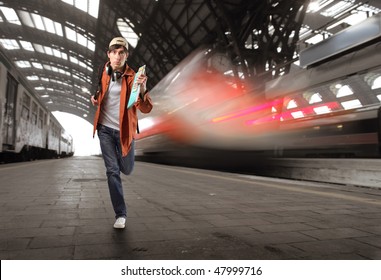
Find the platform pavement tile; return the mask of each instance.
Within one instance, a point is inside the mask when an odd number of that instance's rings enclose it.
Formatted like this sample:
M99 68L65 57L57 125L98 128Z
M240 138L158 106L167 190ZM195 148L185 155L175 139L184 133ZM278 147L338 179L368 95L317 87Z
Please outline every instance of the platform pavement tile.
M311 236L319 240L343 239L346 238L363 237L372 235L370 233L355 229L351 228L328 228L330 229L326 229L304 230L300 232L306 235Z
M115 229L113 228L114 220L111 220L110 218L110 222L107 224L103 224L90 225L80 226L76 227L76 234L83 234L102 233L112 233Z
M112 244L101 244L81 245L75 246L74 254L73 258L77 260L105 259L133 259L133 252L127 243L120 243L116 244L114 243Z
M187 220L191 220L193 221L197 220L206 221L221 221L230 219L234 219L227 215L215 214L202 214L200 215L194 215L187 217ZM237 214L239 218L248 218L240 216ZM169 217L170 219L173 217Z
M318 219L321 217L321 216L322 215L317 213L312 210L303 211L299 210L282 210L278 208L273 211L269 212L270 213L273 215L280 216L280 217L297 216L305 216Z
M258 213L230 213L220 214L223 216L229 219L241 219L248 218L246 219L257 218L266 219L270 219L274 217L279 217L270 213L265 212L261 213L257 212Z
M144 223L148 229L153 230L179 230L195 228L209 227L213 227L214 226L210 223L206 221L185 221L181 222L172 222L164 224L162 223Z
M381 249L381 235L377 236L371 236L355 238L357 241L377 247Z
M366 254L375 254L372 252L378 252L380 249L361 242L357 241L353 239L337 239L333 240L329 240L317 241L306 242L294 243L291 245L302 250L311 254L309 255L315 255L326 256L336 254L346 254L353 253L357 254L360 252L369 252Z
M270 224L254 225L253 228L261 232L278 232L295 231L310 230L315 229L317 228L301 223L286 223L284 224Z
M190 211L192 215L209 214L220 214L237 213L242 213L238 210L233 208L228 208L221 206L221 208L216 208L210 209L212 208L207 209L203 208L204 209L194 209L190 210Z
M189 231L185 230L152 230L142 231L136 232L132 230L130 231L128 227L125 231L125 233L129 241L132 242L142 241L146 242L151 241L160 242L168 240L182 240L185 238L190 238L193 236L192 235Z
M86 245L107 244L115 244L128 242L128 235L126 234L126 230L122 230L118 231L119 230L114 230L113 232L99 233L91 233L75 234L73 237L74 243L76 246L81 245Z
M27 219L23 218L25 219L14 219L7 222L4 222L0 224L0 229L18 229L33 228L37 228L41 226L42 222L41 220L35 219Z
M94 213L90 212L87 212L83 213L79 213L79 219L101 219L114 218L115 214L111 213L104 212Z
M169 217L165 216L154 217L148 216L140 217L130 217L127 215L128 216L127 219L128 222L138 223L151 224L161 224L165 225L166 224L173 223L173 222Z
M0 251L1 251L22 250L27 248L32 238L4 238L0 239Z
M362 219L358 217L345 215L334 216L328 215L320 215L320 220L317 221L307 222L308 224L317 228L324 229L334 228L341 227L348 227L357 228L361 229L364 225L368 223L366 219Z
M244 226L242 225L248 226L265 225L271 224L270 222L263 219L257 218L252 218L250 219L247 218L243 219L233 219L219 220L209 221L209 223L210 223L216 227L225 227Z
M360 253L335 253L331 254L319 255L312 254L311 256L311 254L304 257L298 258L301 260L318 260L316 261L323 260L332 261L337 260L341 260L345 261L352 260L369 260L370 258L362 256Z
M320 214L329 215L353 215L358 213L359 212L349 209L324 209L320 210L316 210L314 211Z
M362 231L371 233L377 235L381 235L381 225L368 225L370 226L365 226L361 227L361 229Z
M362 229L365 226L379 225L381 225L381 218L363 218L361 221L361 223L359 223Z
M48 220L44 220L42 223L41 227L43 228L62 227L75 227L81 225L81 220L77 219L52 219Z
M23 260L64 260L73 259L74 255L74 246L68 246L70 247L47 248L31 249L22 250L6 251L4 259L3 257L0 259Z
M73 240L74 240L72 235L67 235L69 236L41 236L32 238L32 239L28 247L28 249L46 248L50 248L65 247L71 246L74 244Z
M190 217L183 216L185 215L176 214L174 215L168 216L169 219L173 222L182 222L191 220L188 218Z
M263 244L267 245L274 244L286 244L311 241L316 241L316 239L298 232L292 231L288 231L290 232L282 232L264 233L254 232L250 234L241 235L240 237L248 242L252 244Z
M381 260L381 250L378 246L378 248L374 248L373 246L374 249L369 250L365 248L363 248L359 249L358 254L364 257L365 258L373 260Z
M73 235L75 230L75 227L69 227L57 228L53 227L55 228L25 228L21 230L19 229L10 229L0 230L0 239L3 238L18 238L25 237L46 236L52 236L69 235Z
M341 253L336 251L332 252L326 252L326 250L312 251L305 251L294 246L294 243L290 243L288 244L276 244L272 246L282 251L288 251L290 255L287 259L294 260L368 260L369 258L363 256L358 252Z
M9 260L10 258L10 251L6 251L0 250L0 260Z
M162 210L160 209L147 211L146 209L141 209L137 207L133 207L140 210L135 211L137 212L135 213L140 217L144 218L145 217L160 217L165 216L165 217L173 215L176 215L176 213L172 211L168 210ZM129 208L131 208L130 206Z
M47 214L51 211L50 210L49 208L40 208L38 209L27 209L20 211L18 211L8 212L9 215L18 216L30 216L43 214Z
M100 200L102 201L85 202L82 202L78 203L78 208L81 209L90 209L103 208L108 206L108 202L107 205L104 201Z
M379 207L375 208L377 207L370 208L372 207L362 207L357 210L358 213L353 215L359 217L360 217L368 219L377 219L377 218L381 219L381 212Z
M315 217L301 216L276 216L272 215L272 216L263 217L263 219L270 222L274 224L283 223L307 223L310 225L312 223L317 221L317 218Z

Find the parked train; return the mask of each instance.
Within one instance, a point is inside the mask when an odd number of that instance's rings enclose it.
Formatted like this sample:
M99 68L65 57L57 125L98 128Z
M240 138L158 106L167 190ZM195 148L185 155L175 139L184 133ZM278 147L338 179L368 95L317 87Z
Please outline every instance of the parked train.
M361 39L362 43L336 51L330 50L331 56L318 59L321 49L315 48L309 51L307 55L314 58L306 68L300 68L266 84L265 90L259 91L247 81L233 79L231 64L225 55L206 48L198 50L184 60L151 90L151 96L155 103L154 110L148 115L141 115L139 121L140 133L137 138L136 153L141 158L172 163L196 160L217 164L229 162L233 164L250 163L259 157L380 157L381 121L380 113L381 91L381 51L380 34L376 35L376 39ZM348 32L332 39L347 42L342 36L350 36L354 41L353 34ZM376 25L380 22L378 15Z
M14 66L0 52L0 129L1 133L0 144L0 163L4 163L18 161L53 158L72 156L74 152L73 139L64 129L52 114L38 99L32 91L28 89L22 81L22 77Z

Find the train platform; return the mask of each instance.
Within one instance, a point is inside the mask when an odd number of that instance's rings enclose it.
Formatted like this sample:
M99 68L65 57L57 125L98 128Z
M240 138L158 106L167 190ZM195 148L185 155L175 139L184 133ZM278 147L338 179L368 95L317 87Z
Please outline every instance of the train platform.
M291 260L307 259L322 260L381 260L381 189L322 183L278 179L206 170L161 165L137 161L133 175L122 177L128 209L126 228L120 231L113 228L114 216L109 196L103 160L99 157L73 157L65 159L48 160L0 165L0 256L2 260L34 259L43 260L131 259L136 260L232 259Z

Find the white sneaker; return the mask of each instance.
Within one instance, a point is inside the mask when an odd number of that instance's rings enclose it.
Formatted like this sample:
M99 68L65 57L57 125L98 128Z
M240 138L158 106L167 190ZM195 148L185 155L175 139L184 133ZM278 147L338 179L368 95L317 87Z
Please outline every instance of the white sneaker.
M119 217L115 222L113 227L118 229L122 229L126 227L125 226L126 218L124 217Z

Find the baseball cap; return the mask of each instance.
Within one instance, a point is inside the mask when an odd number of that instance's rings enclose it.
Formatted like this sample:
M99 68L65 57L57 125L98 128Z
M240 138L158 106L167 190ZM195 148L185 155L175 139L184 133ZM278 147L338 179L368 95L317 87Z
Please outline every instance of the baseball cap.
M123 46L128 49L128 44L125 38L121 37L116 37L112 39L109 45L110 48L113 45L119 45Z

